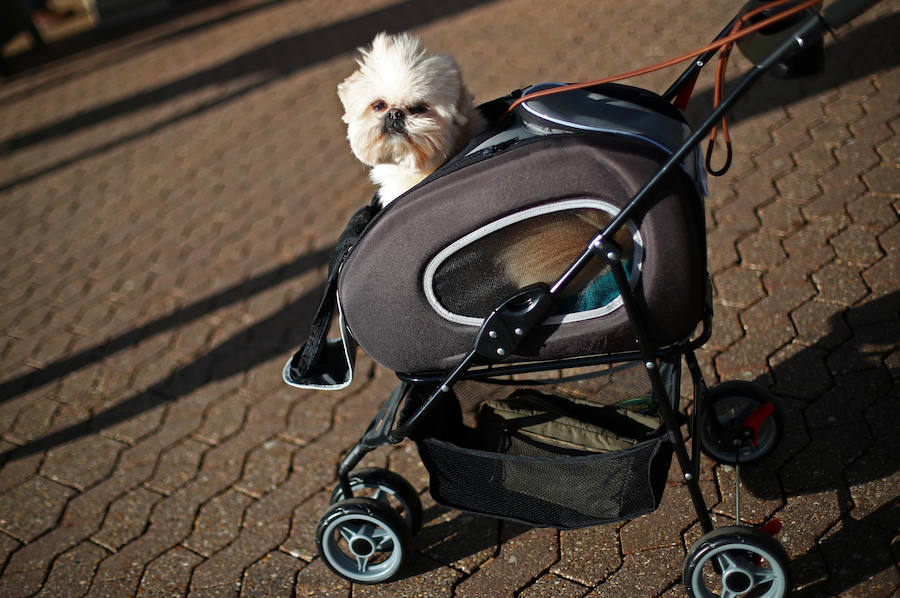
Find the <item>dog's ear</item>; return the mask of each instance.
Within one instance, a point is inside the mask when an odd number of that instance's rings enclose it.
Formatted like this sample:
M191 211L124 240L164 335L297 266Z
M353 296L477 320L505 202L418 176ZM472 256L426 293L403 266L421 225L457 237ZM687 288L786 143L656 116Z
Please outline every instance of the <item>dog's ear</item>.
M473 105L474 95L470 93L462 82L460 77L459 97L457 98L455 120L459 126L465 125L468 121L468 116L473 109Z
M363 78L361 71L357 70L340 83L337 88L337 93L345 112L341 118L345 123L349 123L349 113L351 109L353 93L353 89Z

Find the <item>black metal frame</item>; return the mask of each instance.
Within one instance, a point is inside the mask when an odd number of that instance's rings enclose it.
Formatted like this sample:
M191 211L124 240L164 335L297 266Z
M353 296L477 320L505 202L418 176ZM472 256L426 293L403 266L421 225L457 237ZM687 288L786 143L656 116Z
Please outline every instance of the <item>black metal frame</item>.
M427 414L433 404L450 391L453 384L460 379L488 379L509 375L613 363L643 362L681 470L704 533L713 531L713 523L698 483L700 453L699 442L694 442L689 456L680 427L682 422L669 400L659 368L660 359L680 355L684 357L694 385L693 431L698 432L707 388L694 352L708 340L711 334L712 305L709 295L702 330L696 338L666 347L655 346L650 340L643 317L625 272L620 248L612 239L629 218L647 202L651 194L670 172L677 167L757 80L775 64L789 59L830 29L842 25L874 4L878 0L837 0L823 14L815 13L802 20L787 39L744 76L734 88L669 158L552 286L536 285L524 289L498 306L485 321L478 334L474 347L450 373L410 375L397 374L401 382L379 411L360 440L343 459L338 469L338 479L344 497L353 497L348 475L368 452L378 447L399 442L408 437ZM497 364L497 359L513 352L521 341L555 306L557 296L591 260L600 258L609 266L619 289L638 347L636 351L529 363ZM689 84L718 50L710 50L697 58L662 95L670 102ZM428 398L401 422L396 421L399 408L416 385L429 385L433 390ZM714 38L718 40L726 36L734 24L734 19ZM717 418L711 418L710 425L718 425Z

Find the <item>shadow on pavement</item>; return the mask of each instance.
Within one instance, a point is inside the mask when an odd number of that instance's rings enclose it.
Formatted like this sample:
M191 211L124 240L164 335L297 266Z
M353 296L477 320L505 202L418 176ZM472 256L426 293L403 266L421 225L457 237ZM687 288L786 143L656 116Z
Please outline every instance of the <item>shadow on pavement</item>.
M0 454L0 463L25 457L48 450L130 419L163 403L176 400L207 384L250 369L268 360L282 355L286 357L305 340L311 318L321 298L325 285L318 285L287 307L255 323L218 345L202 357L173 371L158 382L85 421L67 427ZM29 389L50 382L135 344L148 337L178 327L224 306L247 299L256 294L326 263L330 250L322 250L305 256L286 266L270 271L189 306L170 315L116 337L101 346L91 348L72 357L51 364L43 370L2 383L3 399L9 399Z
M423 2L408 0L367 14L296 35L269 42L217 65L163 85L95 107L27 132L0 141L0 152L9 154L149 107L167 103L185 94L209 87L217 87L228 81L252 80L236 89L201 103L174 116L90 148L50 165L10 180L0 181L0 192L34 180L83 160L144 137L172 125L238 99L305 68L367 44L380 31L403 31L486 3L492 0L459 0L449 3Z
M900 367L887 365L884 360L896 348L900 334L900 293L894 293L834 314L828 321L828 331L817 342L772 369L773 391L782 398L787 411L785 436L775 453L741 473L748 492L767 501L808 494L825 494L835 497L840 514L835 531L818 542L818 550L806 553L793 560L796 582L804 588L794 595L811 597L838 593L895 566L890 544L900 526L900 500L890 482L900 469L900 451L896 440L900 435ZM887 488L874 493L887 499L884 505L858 504L852 489L880 480L887 480ZM827 561L829 576L825 573L821 559Z

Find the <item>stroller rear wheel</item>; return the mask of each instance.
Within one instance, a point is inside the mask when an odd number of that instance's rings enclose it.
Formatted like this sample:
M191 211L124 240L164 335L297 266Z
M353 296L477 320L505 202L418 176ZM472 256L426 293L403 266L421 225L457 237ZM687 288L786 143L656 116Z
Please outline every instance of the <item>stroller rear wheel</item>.
M416 534L421 527L422 519L422 506L418 494L409 482L401 476L387 469L373 467L360 469L349 475L349 482L354 497L363 497L370 498L395 510L403 517L412 535ZM335 503L346 498L339 484L332 493L330 503Z
M318 552L330 569L343 578L356 583L373 584L390 580L398 574L409 555L411 542L409 529L399 514L391 508L378 501L368 498L351 498L334 503L326 510L319 523L316 536Z
M713 387L705 396L699 426L699 439L701 450L720 463L731 464L752 462L763 458L777 446L783 432L783 418L780 407L775 397L765 389L753 383L744 381L728 381Z
M734 526L720 528L703 536L693 546L686 557L683 575L683 582L689 595L698 598L753 596L759 598L780 598L789 595L791 585L788 565L789 558L780 543L768 534L755 528Z

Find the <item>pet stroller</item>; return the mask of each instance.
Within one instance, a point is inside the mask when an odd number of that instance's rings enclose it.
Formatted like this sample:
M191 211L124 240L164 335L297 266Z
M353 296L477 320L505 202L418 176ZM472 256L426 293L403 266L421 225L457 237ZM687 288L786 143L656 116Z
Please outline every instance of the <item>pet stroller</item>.
M764 458L776 447L784 426L776 398L752 383L732 380L707 389L694 352L710 338L712 313L704 231L704 164L697 146L736 101L766 70L797 68L821 58L820 40L826 28L843 24L872 2L839 0L819 16L806 2L787 29L782 21L759 32L763 45L775 46L694 131L676 107L716 48L705 50L663 95L618 84L594 85L550 95L534 94L555 86L547 83L490 103L483 108L503 117L432 175L382 210L370 205L355 214L332 255L326 295L314 319L309 340L284 367L285 382L303 388L338 389L350 384L357 344L377 362L396 372L400 382L338 468L338 483L317 529L317 546L324 561L336 574L357 583L380 583L398 576L423 518L418 493L401 476L381 468L354 469L369 451L410 438L429 474L429 489L436 502L461 510L542 526L571 529L633 518L657 509L675 456L704 534L687 552L682 581L691 596L784 596L791 590L788 556L770 532L740 525L739 482L736 489L737 525L715 528L699 486L700 451L735 467ZM685 363L694 389L691 414L681 412L681 365ZM336 311L341 338L324 340ZM687 422L693 441L689 452L680 429ZM741 14L715 39L726 40ZM768 15L745 6L744 13L762 19Z

